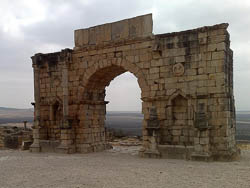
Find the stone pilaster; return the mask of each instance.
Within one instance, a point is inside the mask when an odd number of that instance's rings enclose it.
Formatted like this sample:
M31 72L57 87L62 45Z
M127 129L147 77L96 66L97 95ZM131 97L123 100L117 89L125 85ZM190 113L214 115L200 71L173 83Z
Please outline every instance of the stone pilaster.
M195 131L196 133L194 139L194 151L191 156L192 160L211 161L212 159L212 157L210 149L210 129L211 127L208 122L208 115L207 108L206 104L202 103L199 103L199 100L197 100L198 103L196 108L197 111L195 117Z
M75 141L74 135L75 135L73 130L71 129L61 129L61 134L60 141L61 141L60 145L56 148L56 152L61 153L67 153L65 154L75 153L76 151L76 149L74 143L74 139Z
M62 80L63 98L63 121L62 128L70 128L69 122L68 119L69 112L68 107L68 66L71 61L72 61L71 54L71 50L67 49L66 49L62 51L60 57L63 65L62 68Z
M139 152L140 156L148 158L160 158L160 153L158 149L159 139L159 134L160 124L157 113L157 109L154 107L153 107L149 109L149 118L147 121L147 128L146 126L148 141L149 143L148 148L142 148Z
M64 62L62 72L62 81L63 97L63 123L62 127L65 128L69 128L70 124L69 126L68 115L68 69L67 64L68 63Z
M63 120L61 128L61 135L60 139L61 143L60 144L56 149L57 152L64 153L74 153L76 150L74 143L75 138L74 134L75 135L74 131L71 126L69 122L69 118L68 99L68 64L72 61L71 56L71 50L67 49L66 49L62 51L60 55L60 59L62 63L62 80L63 100Z
M40 73L39 69L38 60L39 56L36 55L32 57L33 65L34 83L34 89L35 107L35 114L33 130L33 139L34 139L33 143L30 147L30 151L33 152L40 152L41 149L40 144L40 126L41 128L40 121Z
M197 130L197 137L194 138L194 151L191 156L192 161L193 160L206 161L212 161L212 155L210 149L210 136L209 138L210 130L208 129L200 129L202 130Z

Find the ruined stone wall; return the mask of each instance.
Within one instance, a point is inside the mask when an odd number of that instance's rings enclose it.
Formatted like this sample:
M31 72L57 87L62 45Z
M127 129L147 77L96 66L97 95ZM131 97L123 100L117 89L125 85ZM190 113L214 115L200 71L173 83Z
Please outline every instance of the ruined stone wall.
M63 93L61 84L62 82L62 64L58 58L59 53L54 53L47 56L41 59L36 60L41 64L34 64L34 69L38 69L40 90L40 115L41 119L40 120L45 128L41 133L41 139L60 139L60 125L62 118L62 99Z
M4 135L3 136L4 132L4 128L1 127L0 130L0 147L1 149L4 148L4 137L3 139Z
M162 62L155 71L155 76L165 78L163 84L159 84L154 87L161 88L165 87L165 96L169 97L165 102L161 101L159 105L165 104L162 110L162 114L166 114L166 119L164 123L163 138L170 139L169 134L169 126L172 127L174 122L177 118L173 116L174 109L172 101L179 94L188 100L188 106L185 116L187 116L190 136L192 136L195 149L198 153L210 152L215 153L228 151L234 149L235 145L235 122L232 85L232 53L230 46L229 35L227 31L228 24L222 24L211 27L204 27L199 29L175 33L165 34L156 36L156 40L160 41L158 46L161 50L161 56ZM172 139L176 142L181 142L188 133L185 131L180 131L178 129L172 133ZM158 82L161 83L161 78L158 78ZM175 138L179 135L179 139Z
M1 125L0 128L0 149L27 149L23 147L23 143L25 142L28 143L28 142L32 143L32 130L28 128L25 129L23 128L11 126Z
M198 157L203 156L208 157L231 156L236 152L235 137L235 123L232 74L232 52L230 48L229 35L227 31L228 23L181 32L157 35L152 35L152 15L146 15L131 19L75 31L75 46L73 50L67 49L51 54L38 54L33 57L33 63L35 78L36 116L35 121L37 125L34 136L37 148L39 148L39 140L45 139L50 140L59 140L62 148L70 148L70 152L88 152L106 149L105 127L104 123L106 111L105 89L116 76L128 71L136 76L141 90L142 106L142 111L144 115L143 128L143 143L142 156L160 156L167 152L174 152L174 149L170 151L168 146L182 148L184 158ZM191 154L186 155L187 147Z

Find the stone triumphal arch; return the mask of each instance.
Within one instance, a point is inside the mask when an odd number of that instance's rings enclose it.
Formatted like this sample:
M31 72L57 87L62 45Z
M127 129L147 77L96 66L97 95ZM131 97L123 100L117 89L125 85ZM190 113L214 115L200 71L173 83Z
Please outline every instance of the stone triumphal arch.
M115 77L127 71L133 73L136 77L141 90L143 121L143 145L139 155L143 157L159 157L209 160L234 159L238 153L235 140L235 111L233 93L233 53L230 47L229 35L227 31L228 24L222 24L179 32L156 35L152 34L152 14L133 18L75 31L75 49L65 49L59 52L46 54L37 54L32 57L34 73L35 101L35 116L33 133L34 141L30 150L36 152L51 150L56 152L71 153L78 152L82 153L100 151L109 148L106 138L104 123L106 111L105 88Z

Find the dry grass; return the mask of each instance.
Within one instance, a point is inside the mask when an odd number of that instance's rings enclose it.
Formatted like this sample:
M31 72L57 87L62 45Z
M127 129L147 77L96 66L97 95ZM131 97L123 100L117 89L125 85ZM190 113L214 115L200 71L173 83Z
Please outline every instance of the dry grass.
M242 150L250 150L250 141L244 141L246 142L241 142L236 145Z

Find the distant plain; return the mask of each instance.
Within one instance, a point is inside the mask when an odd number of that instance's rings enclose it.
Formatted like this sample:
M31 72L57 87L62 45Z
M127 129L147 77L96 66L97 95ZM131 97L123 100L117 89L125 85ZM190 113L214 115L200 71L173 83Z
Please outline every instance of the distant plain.
M107 128L120 133L131 136L141 136L142 130L141 132L142 126L143 115L139 112L127 111L108 111L106 117L106 121L105 123ZM15 125L18 123L23 123L23 121L33 122L33 113L34 115L33 109L22 109L6 108L0 107L0 126L4 124L8 124L9 125L11 124ZM236 116L236 139L239 140L250 140L250 111L237 111Z

